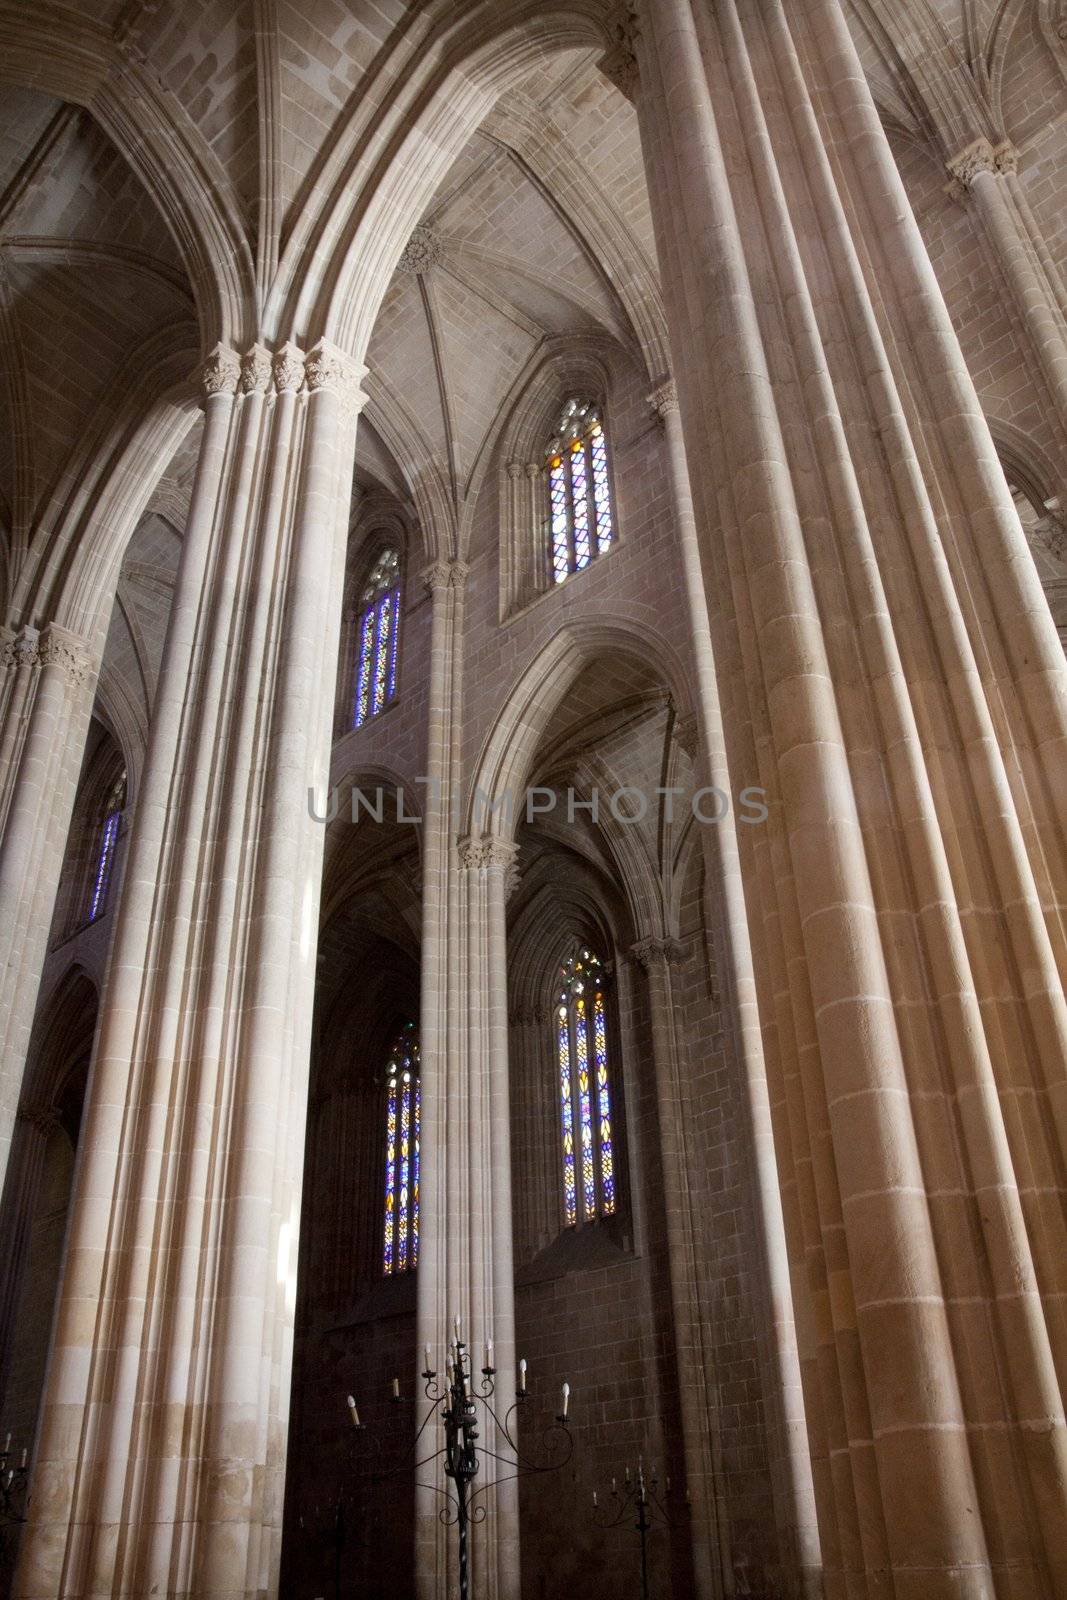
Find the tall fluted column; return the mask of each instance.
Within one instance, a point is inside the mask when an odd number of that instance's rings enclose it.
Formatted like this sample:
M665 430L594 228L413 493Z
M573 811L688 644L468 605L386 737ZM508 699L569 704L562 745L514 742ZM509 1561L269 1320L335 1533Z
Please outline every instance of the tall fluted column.
M305 355L290 344L276 352L216 350L205 371L205 426L104 993L70 1222L68 1249L16 1593L20 1598L155 1593L224 1599L276 1593L322 838L307 799L326 786L359 377L350 360L326 344Z
M449 1301L449 1267L448 1150L451 1137L449 1022L453 977L450 956L458 918L456 873L451 868L452 815L457 778L459 713L462 679L462 618L466 565L457 561L439 560L423 574L432 599L422 870L421 1014L420 1042L421 1136L419 1269L417 1276L417 1349L421 1354L427 1343L436 1354L435 1365L443 1371L442 1351L458 1304ZM444 1600L447 1589L449 1539L439 1517L440 1498L427 1488L416 1488L416 1586L420 1600ZM416 1374L416 1393L421 1393L421 1381Z
M946 164L960 192L972 199L997 264L1004 277L1056 409L1061 436L1067 434L1067 320L1065 316L1064 289L1054 262L1031 232L1029 211L1017 176L1017 154L1008 143L994 148L988 140L980 139L967 146Z
M746 930L753 954L797 1311L810 1321L805 1393L827 1592L980 1600L1024 1578L1039 1593L1067 1585L1067 1438L1057 1376L1067 1370L1062 1324L1041 1294L1059 1283L1067 1248L1062 1213L1050 1205L1066 1160L1064 947L1067 676L1060 647L968 373L837 0L643 0L638 104L694 500L730 770L760 773L771 817L742 838Z
M449 1030L447 1124L438 1137L447 1171L443 1220L447 1235L447 1303L462 1315L471 1342L493 1337L497 1372L495 1408L503 1417L515 1400L516 1366L508 1062L506 899L516 857L516 845L498 838L485 836L463 839L457 850L458 929L463 933L452 944L454 1025ZM517 1485L512 1479L487 1495L488 1518L475 1531L473 1574L477 1600L518 1600L520 1589ZM488 1450L501 1450L491 1418L480 1422L481 1442ZM507 1476L507 1467L485 1455L482 1468L488 1476Z
M732 776L725 740L706 592L676 384L669 380L649 395L650 404L663 423L673 513L683 566L686 604L697 686L696 707L697 758L702 780L732 798L729 812L719 825L701 830L708 888L707 921L715 936L715 964L722 981L724 1005L730 1022L727 1037L744 1100L762 1250L761 1268L769 1321L767 1332L768 1442L783 1563L798 1573L801 1589L818 1592L822 1562L802 1387L797 1322L807 1327L811 1319L794 1317L782 1198L776 1167L765 1056L759 1022L752 943L748 934L737 822L739 785ZM711 1567L729 1571L728 1530L713 1514L714 1485L708 1481L704 1536L715 1536L719 1549L707 1558ZM815 1352L808 1348L803 1354L810 1365Z
M0 935L0 1187L5 1172L65 848L93 702L98 665L85 641L54 623L41 630L26 628L0 648L0 672L5 673L0 730L0 812L4 816L0 850L0 905L4 910Z
M632 953L647 975L667 1236L672 1308L672 1332L677 1366L687 1488L691 1499L691 1531L695 1600L710 1600L725 1595L724 1574L730 1572L728 1527L720 1525L716 1495L716 1407L702 1346L705 1320L698 1277L693 1187L695 1176L689 1163L686 1130L693 1114L685 1090L677 1034L670 968L681 952L673 940L649 937L632 946Z

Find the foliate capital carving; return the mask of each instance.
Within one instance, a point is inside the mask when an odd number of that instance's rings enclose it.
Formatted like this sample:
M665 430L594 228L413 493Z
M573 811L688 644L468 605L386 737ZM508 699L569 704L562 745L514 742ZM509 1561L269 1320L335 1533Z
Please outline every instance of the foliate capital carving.
M945 164L958 192L962 195L970 190L975 179L982 173L991 173L998 170L996 155L990 142L983 137L966 146Z
M209 397L220 394L235 395L241 375L241 360L235 351L219 342L209 354L201 370L201 381L205 395Z
M295 343L287 342L274 353L272 360L272 369L275 389L280 393L298 391L303 385L305 374L305 355Z
M665 420L668 415L677 412L679 408L676 384L673 379L668 379L651 391L647 398L649 406L660 418Z
M601 59L600 68L627 99L634 100L639 92L640 78L637 54L637 47L640 36L640 25L634 0L624 0L617 8L610 25L614 42Z
M460 589L464 586L469 572L468 564L459 560L442 559L432 563L422 571L422 579L427 589L431 594L437 590Z
M323 390L331 390L338 394L346 416L358 415L366 398L360 384L367 371L337 346L324 339L315 345L306 358L305 370L308 389L313 393Z
M40 636L38 630L31 626L25 626L17 635L6 630L0 645L0 661L6 670L38 666L40 661L39 646Z
M243 393L260 392L264 393L269 389L272 372L272 359L269 351L263 346L257 343L241 358L240 388Z
M672 938L650 937L637 942L630 947L630 954L647 972L658 966L670 966L681 960L685 953L684 946L678 941Z
M1031 537L1041 545L1055 559L1060 562L1067 561L1067 524L1061 514L1055 511L1048 511L1045 516L1037 520L1032 526Z
M1011 175L1016 173L1018 169L1018 151L1010 141L1006 140L997 146L994 152L995 171L1003 175Z
M490 836L467 836L459 841L458 849L460 864L466 870L479 870L497 868L506 871L511 868L517 872L516 865L518 846L513 842Z
M403 273L422 275L441 263L444 256L444 247L438 235L426 225L419 225L415 229L404 248L398 264L398 270Z
M516 1027L540 1027L547 1026L552 1019L553 1011L551 1007L545 1006L529 1006L517 1008L509 1017L509 1022Z
M682 750L691 760L695 759L699 748L699 726L695 716L677 717L673 729L674 739Z
M85 641L75 634L55 624L50 624L40 633L39 658L42 667L57 667L71 687L80 687L88 681L93 671L93 665Z

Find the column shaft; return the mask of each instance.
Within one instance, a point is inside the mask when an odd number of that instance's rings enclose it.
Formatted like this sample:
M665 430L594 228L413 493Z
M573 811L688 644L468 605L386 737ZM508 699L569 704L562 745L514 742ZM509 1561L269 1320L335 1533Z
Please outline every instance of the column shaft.
M308 792L326 783L354 434L354 372L346 358L322 345L306 357L289 345L273 356L257 346L242 360L220 349L208 364L205 427L104 996L71 1218L68 1256L34 1475L32 1508L14 1593L22 1597L160 1592L232 1599L276 1590L322 835L309 813Z
M96 670L85 642L54 623L40 632L29 628L5 647L3 664L10 681L0 733L0 758L4 763L3 833L0 842L0 902L6 910L0 940L0 1186L6 1168L17 1107L95 689Z
M1064 1012L1059 912L1067 883L1062 836L1065 686L1062 656L966 369L906 201L837 0L796 4L649 0L643 15L639 108L676 365L730 767L748 772L755 761L772 807L764 835L741 843L793 1278L807 1277L817 1361L804 1364L812 1454L828 1458L816 1486L829 1592L988 1596L1001 1574L1028 1560L1040 1585L1062 1573L1063 1421L1055 1383L1058 1330L1037 1289L1060 1281L1047 1229L1063 1234L1037 1189L1063 1179ZM1023 1553L1004 1522L1040 1526L1043 1543Z

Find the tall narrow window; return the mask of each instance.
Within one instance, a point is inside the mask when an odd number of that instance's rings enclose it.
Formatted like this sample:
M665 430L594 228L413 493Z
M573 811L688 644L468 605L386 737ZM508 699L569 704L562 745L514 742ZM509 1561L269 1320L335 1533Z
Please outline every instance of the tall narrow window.
M420 1116L419 1044L415 1024L409 1022L402 1027L389 1054L386 1078L386 1116L383 1249L382 1261L384 1274L393 1275L414 1269L417 1265L419 1238Z
M361 595L357 639L353 726L358 728L382 710L395 697L400 617L400 558L396 549L388 548L380 552Z
M563 1172L563 1200L566 1225L571 1226L615 1213L617 1199L603 963L593 951L584 947L563 964L555 1014L555 1040L559 1079Z
M112 786L105 800L95 839L85 916L87 922L93 922L106 911L126 793L126 774L124 769Z
M595 557L609 549L615 537L605 432L600 411L592 402L571 399L565 407L555 436L549 444L547 462L549 486L552 576L556 584L588 566Z

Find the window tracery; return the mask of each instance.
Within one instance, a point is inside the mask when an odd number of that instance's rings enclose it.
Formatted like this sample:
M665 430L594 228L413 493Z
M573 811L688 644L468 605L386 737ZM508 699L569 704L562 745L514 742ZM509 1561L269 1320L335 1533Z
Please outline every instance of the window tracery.
M388 1276L415 1270L418 1259L419 1237L421 1102L418 1035L414 1022L407 1022L400 1030L389 1053L386 1075L385 1114L384 1215L382 1249L382 1271Z
M609 550L616 536L609 473L607 440L600 410L593 401L571 398L564 407L555 433L548 446L547 461L552 582L557 585L589 565L592 560Z
M567 1227L615 1214L617 1203L615 1156L604 965L597 953L584 945L562 964L553 1021L558 1072L563 1174L563 1210Z
M401 576L399 551L390 545L379 553L360 596L353 713L353 727L358 728L383 710L395 697L396 691L400 622Z

